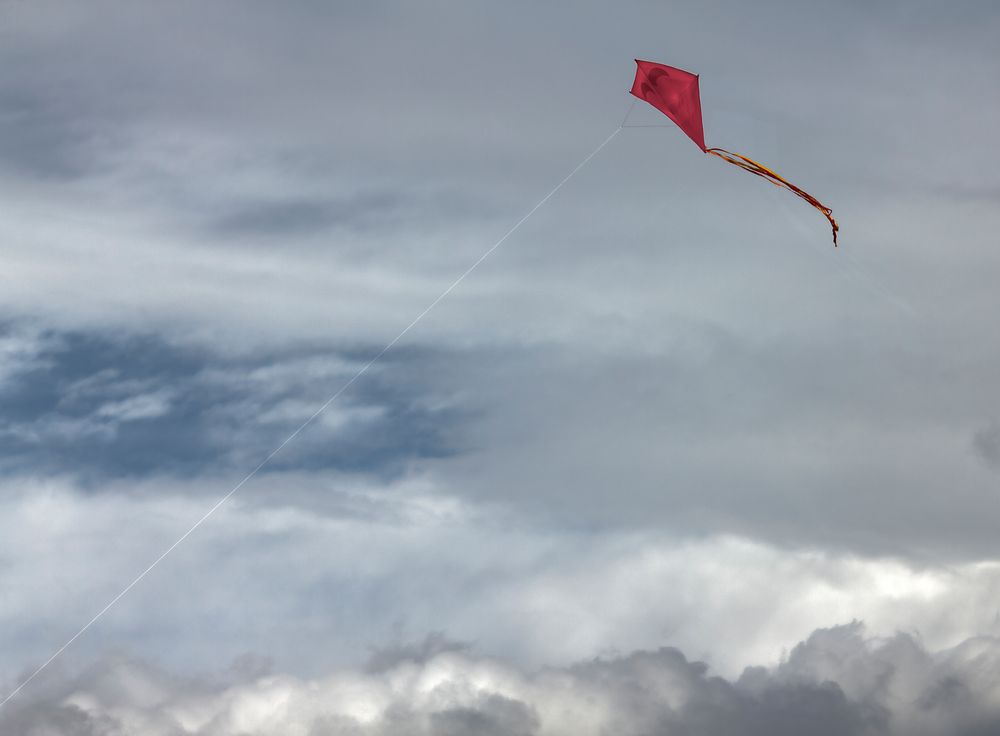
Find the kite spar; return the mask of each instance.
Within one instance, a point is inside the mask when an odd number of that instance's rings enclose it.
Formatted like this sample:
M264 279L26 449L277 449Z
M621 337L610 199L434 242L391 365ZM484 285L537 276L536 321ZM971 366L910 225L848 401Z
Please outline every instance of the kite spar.
M836 247L839 227L832 214L832 210L808 193L785 179L769 168L745 156L719 148L707 148L704 139L698 76L689 72L662 64L636 59L637 68L630 94L645 101L666 115L688 135L701 150L762 178L797 195L823 214L831 224L834 247Z

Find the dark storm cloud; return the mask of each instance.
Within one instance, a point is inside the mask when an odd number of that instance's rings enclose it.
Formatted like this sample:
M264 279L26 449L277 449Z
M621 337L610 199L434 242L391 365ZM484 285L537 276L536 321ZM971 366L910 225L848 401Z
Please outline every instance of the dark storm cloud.
M440 736L467 736L474 733L480 736L529 736L537 733L540 725L536 712L529 706L516 700L493 694L482 697L474 705L463 707L443 709L430 714L427 726L428 732ZM405 724L399 724L405 730Z
M221 234L234 235L292 235L336 228L369 229L377 225L385 225L387 220L400 220L401 199L396 195L387 192L356 196L344 201L332 201L308 199L250 203L222 217L214 224L213 229Z
M979 457L991 468L1000 470L1000 422L995 422L975 432L973 438L973 447Z
M25 708L12 717L7 719L6 727L11 729L11 733L23 734L23 736L109 736L120 733L120 727L114 718L89 715L78 708L70 707L59 707L53 708L42 706Z
M404 663L410 663L422 665L439 655L448 652L468 652L472 648L469 643L454 641L450 639L441 632L434 632L429 634L421 641L414 643L400 643L374 649L366 665L365 670L370 673L378 673L388 671Z
M367 351L297 350L239 358L224 358L203 349L178 347L156 337L92 333L48 333L36 352L0 384L0 466L8 472L69 473L93 479L154 474L191 475L222 472L266 455L370 357ZM460 418L450 409L429 406L411 364L418 357L401 352L368 377L336 408L344 411L342 427L318 421L286 455L274 459L273 468L328 469L391 475L416 457L447 457L454 452L449 440L451 425Z
M121 660L103 664L0 715L0 726L27 734L55 733L61 736L109 736L144 725L142 733L241 736L290 731L327 736L349 734L383 736L434 734L441 736L586 736L610 733L632 736L660 733L712 736L941 736L976 736L995 732L1000 725L1000 710L994 697L1000 686L1000 642L994 639L969 640L949 650L932 654L905 633L880 641L865 640L860 624L816 631L775 668L750 667L735 681L709 675L704 664L690 661L676 649L666 648L529 673L472 654L440 653L424 661L405 661L388 670L366 674L341 672L310 682L275 675L212 684L169 678L147 666Z
M284 245L295 242L294 238L321 235L332 239L323 241L323 248L337 247L335 239L346 232L355 235L393 234L402 237L412 237L415 231L444 221L467 222L477 217L497 216L467 195L425 191L425 187L413 186L407 189L364 191L337 198L315 195L269 199L243 199L231 196L224 204L212 203L203 217L207 233L214 237L238 239L240 243L257 240Z
M5 88L0 85L0 171L48 178L75 179L89 173L98 162L101 138L90 121L77 115L71 107L34 90Z

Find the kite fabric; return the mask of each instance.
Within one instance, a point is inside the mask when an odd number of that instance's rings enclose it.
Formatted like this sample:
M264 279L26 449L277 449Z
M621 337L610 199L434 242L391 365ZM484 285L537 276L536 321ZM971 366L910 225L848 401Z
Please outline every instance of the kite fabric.
M684 70L658 63L636 59L637 68L635 77L630 93L648 103L671 119L701 150L762 178L797 195L823 214L831 224L834 247L836 247L839 228L831 210L814 197L785 179L767 167L745 156L719 148L708 148L705 144L699 88L699 77Z

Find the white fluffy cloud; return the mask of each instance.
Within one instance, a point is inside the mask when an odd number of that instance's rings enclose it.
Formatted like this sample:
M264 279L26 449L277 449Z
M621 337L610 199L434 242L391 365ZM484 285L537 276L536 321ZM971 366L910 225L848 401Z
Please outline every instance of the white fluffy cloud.
M44 366L47 362L43 355L46 348L51 346L55 340L39 329L23 325L19 325L14 329L0 331L0 392L10 391L11 387L8 382L19 374L32 369Z
M114 658L74 677L50 682L43 693L0 715L0 726L28 736L263 736L280 732L284 736L471 736L592 736L661 733L763 736L790 736L805 732L827 736L923 736L991 733L1000 726L1000 640L981 637L935 653L905 633L882 639L868 639L862 626L857 624L815 631L776 666L748 668L738 679L720 679L676 649L661 649L590 660L567 666L528 670L453 647L412 648L382 653L382 666L363 670L340 670L315 679L232 670L214 679L193 680L170 676L137 661Z
M789 550L734 537L687 538L647 532L576 533L535 525L528 519L494 515L442 493L432 478L407 478L385 485L344 475L318 482L313 475L279 474L257 479L150 575L64 656L74 665L99 657L111 641L149 660L207 669L250 650L273 657L282 671L311 674L331 665L356 665L371 647L436 629L529 668L666 645L676 646L730 677L752 664L775 664L790 646L816 628L862 618L873 635L887 636L899 629L918 633L928 645L939 649L996 628L994 599L1000 592L1000 567L990 562L920 566L897 559L808 550ZM116 482L97 495L76 489L67 481L21 479L4 485L0 532L13 552L5 561L5 586L18 594L3 596L0 612L8 678L42 660L205 511L211 499L232 487L223 479L210 480L197 496L175 481Z

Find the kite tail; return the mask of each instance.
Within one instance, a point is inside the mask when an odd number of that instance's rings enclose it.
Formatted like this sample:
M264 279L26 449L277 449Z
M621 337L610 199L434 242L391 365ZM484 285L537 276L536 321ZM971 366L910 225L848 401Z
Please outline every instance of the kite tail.
M776 173L763 165L742 155L730 152L720 148L709 148L704 151L769 181L776 186L787 189L803 199L823 214L828 220L831 226L834 246L837 247L837 238L839 227L832 214L832 210L808 193L792 184Z

